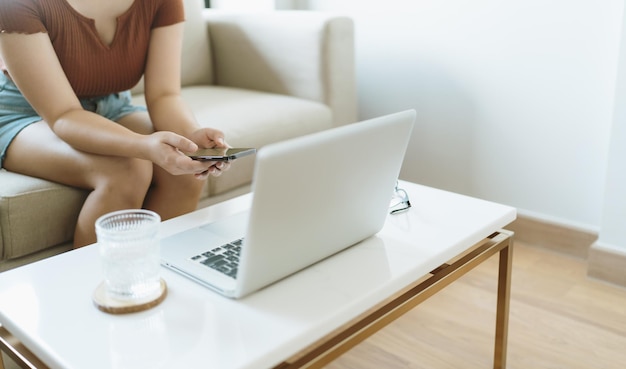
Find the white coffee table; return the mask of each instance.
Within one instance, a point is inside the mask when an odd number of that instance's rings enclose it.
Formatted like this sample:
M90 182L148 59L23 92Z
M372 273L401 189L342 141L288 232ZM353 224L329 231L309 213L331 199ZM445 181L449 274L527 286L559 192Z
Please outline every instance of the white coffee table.
M163 303L147 311L124 315L111 315L100 311L92 304L91 295L101 279L97 248L89 246L0 274L0 348L13 354L20 352L37 367L72 369L127 368L266 368L319 367L413 307L494 254L500 253L500 272L494 368L505 367L512 240L510 232L499 230L516 218L515 208L401 181L413 205L409 212L389 216L384 228L378 235L240 301L225 298L164 268L163 274L170 292ZM251 196L245 195L162 223L162 237L247 209Z

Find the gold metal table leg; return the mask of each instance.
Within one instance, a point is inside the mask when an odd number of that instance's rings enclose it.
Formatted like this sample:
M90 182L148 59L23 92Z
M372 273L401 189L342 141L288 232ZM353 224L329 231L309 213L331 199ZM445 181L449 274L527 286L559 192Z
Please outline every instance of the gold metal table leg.
M502 369L506 368L507 345L510 301L511 279L513 251L512 242L512 235L508 240L508 245L500 251L499 256L498 284L497 291L497 303L496 318L495 337L494 360L494 369Z

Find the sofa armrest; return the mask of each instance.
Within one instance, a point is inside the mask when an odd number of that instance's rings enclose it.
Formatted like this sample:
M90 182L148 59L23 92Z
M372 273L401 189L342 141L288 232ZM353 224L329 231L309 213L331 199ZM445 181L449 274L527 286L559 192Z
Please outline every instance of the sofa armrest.
M332 108L334 125L356 122L357 106L354 54L354 28L352 20L345 17L314 11L285 11L236 13L207 9L202 14L208 23L215 84L220 85L294 96L323 103Z

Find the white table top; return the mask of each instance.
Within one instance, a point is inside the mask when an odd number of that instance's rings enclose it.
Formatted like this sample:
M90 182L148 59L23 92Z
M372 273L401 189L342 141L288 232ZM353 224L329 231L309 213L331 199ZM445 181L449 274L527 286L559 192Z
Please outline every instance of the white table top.
M134 368L262 368L276 365L361 313L470 247L477 242L513 221L517 215L514 208L401 181L414 206L407 212L389 216L383 230L377 235L343 252L241 300L225 298L166 269L161 272L169 287L169 295L159 306L143 312L125 315L110 315L98 310L91 301L92 294L101 279L97 248L89 246L0 274L0 322L51 368ZM163 223L162 236L166 236L247 208L252 196L243 196Z

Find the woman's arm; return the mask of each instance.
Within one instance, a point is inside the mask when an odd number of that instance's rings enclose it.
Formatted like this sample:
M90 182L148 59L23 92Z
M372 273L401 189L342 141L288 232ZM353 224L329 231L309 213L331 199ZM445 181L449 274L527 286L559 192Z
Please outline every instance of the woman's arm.
M179 23L169 26L156 28L152 31L144 79L146 103L154 126L157 131L171 131L182 135L192 140L201 147L226 146L222 132L215 130L201 127L197 122L191 111L184 102L180 94L181 86L181 60L183 29L183 24Z

